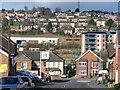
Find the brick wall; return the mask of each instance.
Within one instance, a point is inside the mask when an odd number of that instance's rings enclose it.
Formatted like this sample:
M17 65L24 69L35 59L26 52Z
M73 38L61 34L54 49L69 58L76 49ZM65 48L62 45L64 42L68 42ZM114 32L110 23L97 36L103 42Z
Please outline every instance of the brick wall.
M95 55L90 52L88 53L80 59L78 61L77 59L76 66L76 73L78 77L81 69L82 71L83 69L88 71L87 73L88 75L86 76L90 78L90 75L92 70L91 66L93 66L91 64L93 60L99 61L98 60L98 59ZM89 61L87 63L87 67L80 67L79 62L81 62L82 61ZM98 69L97 67L96 69Z
M120 49L119 47L118 54L118 81L120 84Z

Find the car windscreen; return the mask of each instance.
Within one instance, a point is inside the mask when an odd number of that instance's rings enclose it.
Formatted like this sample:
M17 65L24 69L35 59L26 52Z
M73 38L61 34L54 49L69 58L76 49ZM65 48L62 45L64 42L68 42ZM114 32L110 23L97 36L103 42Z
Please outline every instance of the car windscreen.
M5 78L1 78L0 80L0 84L19 84L19 82L18 78L11 78L13 77L7 78L8 77Z

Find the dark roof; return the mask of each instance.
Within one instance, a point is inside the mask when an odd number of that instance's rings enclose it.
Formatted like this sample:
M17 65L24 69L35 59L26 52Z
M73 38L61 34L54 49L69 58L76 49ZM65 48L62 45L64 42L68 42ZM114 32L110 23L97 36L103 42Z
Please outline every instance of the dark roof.
M27 56L29 59L34 60L40 60L40 52L34 51L26 51L28 52L23 52L25 56Z
M94 34L92 33L99 34L108 34L106 35L112 34L116 34L116 32L111 32L107 31L109 32L105 31L91 31L93 32L87 31L89 32L84 32L81 34L86 34L90 33Z
M49 60L46 61L50 62L62 62L64 59L56 54L52 52L48 53L50 54L50 56Z
M25 56L27 56L29 59L34 60L40 60L40 52L38 51L25 51L27 52L23 52ZM65 60L56 54L52 52L49 52L50 56L49 60L46 61L51 62L63 62L61 61Z
M0 49L4 50L7 54L8 52L8 38L5 36L1 34L0 35ZM10 41L10 54L15 55L17 55L17 46L11 39Z

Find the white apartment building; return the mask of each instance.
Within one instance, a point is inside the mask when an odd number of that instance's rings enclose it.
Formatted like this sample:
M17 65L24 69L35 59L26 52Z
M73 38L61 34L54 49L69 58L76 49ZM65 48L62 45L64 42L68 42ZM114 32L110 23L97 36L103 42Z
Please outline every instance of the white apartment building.
M81 53L83 53L90 48L92 51L99 51L97 52L104 51L106 48L107 50L107 45L110 41L111 42L115 43L116 33L117 32L85 32L83 33L82 34L82 38L81 49Z
M13 41L18 45L23 45L23 46L27 43L39 43L37 44L44 43L51 43L57 45L58 43L59 38L55 38L43 37L11 37L12 42Z

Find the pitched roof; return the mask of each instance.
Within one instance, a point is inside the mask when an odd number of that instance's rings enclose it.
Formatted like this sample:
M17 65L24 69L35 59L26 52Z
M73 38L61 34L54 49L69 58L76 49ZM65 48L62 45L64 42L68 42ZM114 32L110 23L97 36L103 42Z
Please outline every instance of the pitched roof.
M47 62L62 62L64 59L56 54L52 52L49 53L50 55L49 61L48 59Z
M34 60L40 60L40 52L38 51L25 51L27 52L23 52L25 56L27 56L29 59ZM49 52L50 57L49 55L50 58L46 61L51 62L63 62L61 61L65 60L56 54L52 52Z
M89 50L87 51L80 56L80 57L75 60L76 61L80 59L88 53L90 52L94 55L100 60L103 61L103 59L102 59L93 52L94 51Z
M25 56L27 56L29 59L34 60L40 60L40 52L36 51L25 51L27 52L23 52Z
M5 36L1 34L0 35L0 49L4 50L7 54L8 52L8 38ZM17 46L11 39L10 41L10 54L16 55L17 53Z

